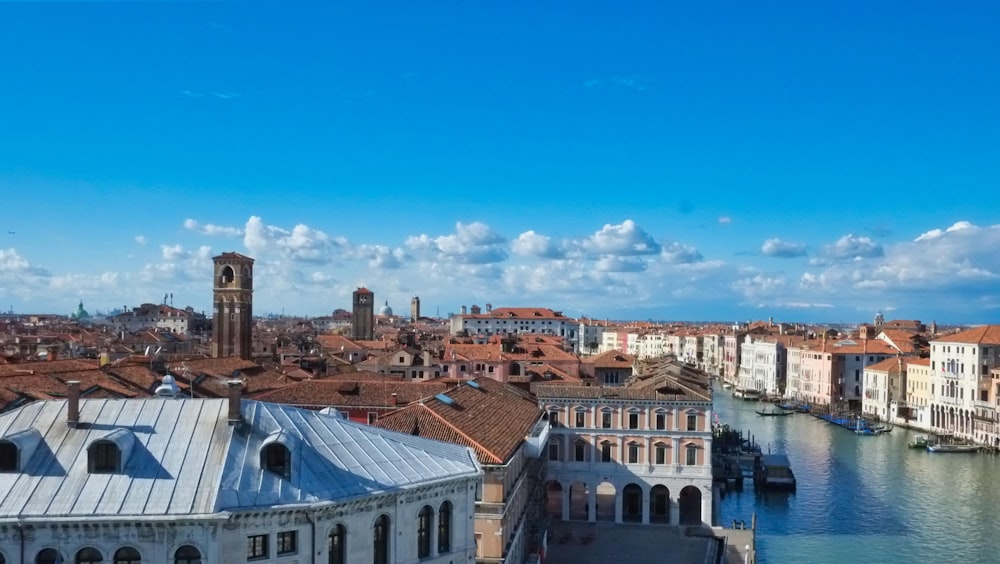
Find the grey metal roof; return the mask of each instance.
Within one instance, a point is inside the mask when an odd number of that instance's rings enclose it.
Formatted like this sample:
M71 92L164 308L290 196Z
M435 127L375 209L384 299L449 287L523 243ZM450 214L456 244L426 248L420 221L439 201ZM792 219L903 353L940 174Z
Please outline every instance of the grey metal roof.
M38 430L35 448L21 450L30 456L16 472L0 472L0 518L115 516L184 516L279 505L344 500L372 493L392 491L450 477L476 476L481 470L470 448L375 428L333 416L283 405L242 400L243 425L233 427L227 423L228 399L153 399L80 399L81 425L74 429L66 425L66 401L38 401L0 415L0 440L29 429ZM88 447L100 439L119 444L126 455L120 472L105 474L88 472ZM261 468L261 447L274 440L290 447L292 465L291 480Z

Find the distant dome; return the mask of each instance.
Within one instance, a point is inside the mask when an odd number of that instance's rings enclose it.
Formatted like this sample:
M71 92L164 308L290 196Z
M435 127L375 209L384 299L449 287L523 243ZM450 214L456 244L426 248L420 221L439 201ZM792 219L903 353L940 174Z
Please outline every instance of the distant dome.
M379 313L379 315L386 316L391 316L393 315L393 311L391 307L389 306L387 301L386 301L384 306L380 308Z
M90 315L84 308L82 300L81 302L80 300L77 311L71 314L71 318L80 320L81 319L89 319Z

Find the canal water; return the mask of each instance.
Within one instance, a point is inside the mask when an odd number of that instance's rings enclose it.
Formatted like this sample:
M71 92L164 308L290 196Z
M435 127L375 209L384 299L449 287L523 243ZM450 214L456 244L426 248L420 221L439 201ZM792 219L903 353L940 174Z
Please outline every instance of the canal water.
M796 493L755 493L749 481L742 492L728 492L721 498L717 513L719 525L730 526L734 520L743 520L749 525L751 515L756 511L758 561L766 564L801 562L813 564L839 564L855 562L896 563L1000 563L1000 457L988 454L939 454L906 447L916 432L897 427L883 436L861 436L805 413L786 417L760 417L754 409L777 409L770 405L733 399L728 390L716 389L714 406L721 423L751 433L764 452L787 454L797 479Z

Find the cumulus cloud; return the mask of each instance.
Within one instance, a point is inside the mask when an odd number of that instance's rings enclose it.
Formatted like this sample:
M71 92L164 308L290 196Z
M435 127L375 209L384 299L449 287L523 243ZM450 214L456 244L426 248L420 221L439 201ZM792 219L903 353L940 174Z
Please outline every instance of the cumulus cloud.
M694 247L677 242L672 242L662 248L661 257L669 264L688 264L698 262L704 259L702 254Z
M50 276L49 272L45 269L31 264L27 259L23 257L13 248L7 249L0 249L0 280L22 280L28 277L46 277Z
M960 221L955 223L951 226L944 230L938 229L933 229L922 234L915 239L916 242L927 241L939 238L949 233L970 229L975 230L979 228L967 221Z
M804 256L807 252L807 248L805 244L789 242L776 238L766 239L761 248L761 253L765 256L780 258L792 258Z
M348 250L349 244L346 239L331 237L322 231L300 224L289 230L265 224L259 216L250 216L244 228L244 245L252 254L264 256L272 252L296 262L323 262L331 259L331 253L337 250Z
M377 269L386 270L398 269L402 267L408 256L405 250L398 248L393 249L383 245L362 245L358 247L356 254L361 257L367 259L369 267Z
M565 246L554 241L550 237L538 234L533 229L520 234L511 244L512 250L515 254L525 256L534 256L553 259L564 258L566 251Z
M646 270L647 266L647 261L639 257L630 257L604 256L596 262L595 267L598 271L605 272L641 272Z
M211 224L202 224L195 220L189 218L184 221L183 225L185 229L206 235L215 236L219 236L236 237L242 235L243 231L239 228L222 226Z
M412 252L438 260L444 260L462 264L490 264L504 261L509 257L503 247L506 240L486 224L479 222L466 224L458 222L454 233L435 237L424 234L409 237L405 244Z
M608 224L582 242L582 247L597 254L606 255L633 256L658 254L661 250L660 245L646 232L638 226L631 220L626 220L622 223L617 225Z
M762 273L737 279L732 284L733 290L742 295L748 298L759 299L771 297L782 292L786 286L786 281L784 277L780 276L769 276Z
M869 237L848 234L843 236L832 244L824 247L824 254L828 257L835 259L845 259L866 258L878 257L883 256L884 252L883 246L875 242Z

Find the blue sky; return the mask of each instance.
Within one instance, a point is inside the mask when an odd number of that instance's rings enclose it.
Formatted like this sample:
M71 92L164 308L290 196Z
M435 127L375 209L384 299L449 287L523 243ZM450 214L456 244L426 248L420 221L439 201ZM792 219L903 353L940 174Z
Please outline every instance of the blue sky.
M426 313L444 315L466 305L547 306L575 316L700 320L865 321L882 309L886 317L976 323L996 321L1000 293L1000 201L994 196L1000 174L1000 38L996 3L806 2L488 3L22 2L0 3L0 237L0 310L69 312L81 298L90 311L173 298L175 305L210 308L212 254L238 251L256 258L255 312L321 315L350 304L349 293L364 284L401 312L419 294Z

